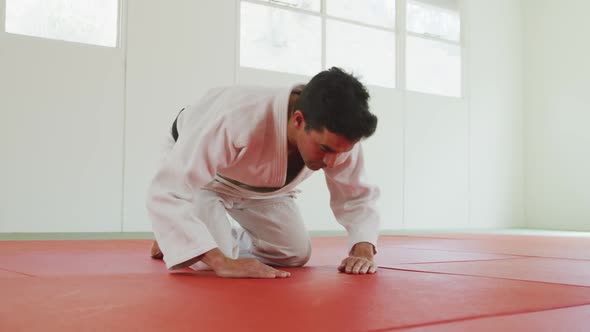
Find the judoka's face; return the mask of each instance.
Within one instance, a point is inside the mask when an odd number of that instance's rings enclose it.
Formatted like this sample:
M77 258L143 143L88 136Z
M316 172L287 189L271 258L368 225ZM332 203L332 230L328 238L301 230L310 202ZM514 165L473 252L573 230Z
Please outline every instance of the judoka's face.
M340 154L352 150L357 141L351 142L347 139L326 129L320 131L316 130L305 130L305 122L303 117L299 123L293 123L297 131L297 147L302 158L306 166L313 171L328 167L333 167L337 158ZM298 116L296 111L294 117ZM298 118L293 120L297 122Z

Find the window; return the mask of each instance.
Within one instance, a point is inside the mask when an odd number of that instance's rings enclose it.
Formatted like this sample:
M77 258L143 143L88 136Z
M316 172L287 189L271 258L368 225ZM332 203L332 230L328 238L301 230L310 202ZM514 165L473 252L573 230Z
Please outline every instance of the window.
M392 88L396 87L396 76L406 89L425 93L456 97L462 96L462 57L460 16L458 0L241 0L240 19L240 66L307 75L312 75L324 69L334 66L341 67L359 77L364 83ZM397 76L396 68L405 68L405 75ZM396 23L396 17L405 18ZM397 59L397 53L405 55Z
M366 83L393 88L396 84L396 64L395 10L395 0L326 0L327 21L326 26L326 67L339 66L359 76Z
M328 20L327 27L326 67L338 66L354 73L358 74L368 83L381 86L390 87L395 87L395 34L387 31L379 30L342 22L335 20Z
M328 16L342 18L364 23L383 27L393 29L395 28L395 0L327 0L326 4Z
M298 74L313 75L322 70L334 66L341 67L357 76L366 83L390 87L395 87L396 40L395 35L395 0L258 0L242 0L240 8L240 66L250 67Z
M11 33L60 40L98 45L110 47L117 47L119 8L119 0L6 0L5 32Z
M249 67L300 74L313 75L321 70L321 22L319 17L291 11L280 8L271 7L247 2L241 2L240 66Z
M457 97L461 97L462 83L460 29L460 18L457 0L408 0L406 11L407 30L406 47L406 86L407 90Z
M289 7L316 12L320 12L321 6L321 0L262 0L268 3L272 3Z

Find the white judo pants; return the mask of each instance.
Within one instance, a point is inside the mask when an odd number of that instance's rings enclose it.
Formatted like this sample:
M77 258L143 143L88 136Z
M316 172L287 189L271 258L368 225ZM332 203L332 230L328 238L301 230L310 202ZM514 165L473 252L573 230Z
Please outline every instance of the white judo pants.
M285 196L267 199L251 199L234 197L204 189L195 192L194 207L196 216L203 221L218 245L219 249L229 258L255 258L266 264L277 266L288 267L302 266L308 261L311 255L311 243L309 235L305 228L301 214L295 202L294 196ZM205 263L197 262L190 267L196 270L204 270L209 269ZM227 215L228 213L242 228L233 227Z

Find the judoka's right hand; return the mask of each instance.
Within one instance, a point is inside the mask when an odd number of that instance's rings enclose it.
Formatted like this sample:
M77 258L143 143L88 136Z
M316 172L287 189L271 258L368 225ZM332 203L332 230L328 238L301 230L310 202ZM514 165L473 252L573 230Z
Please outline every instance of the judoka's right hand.
M204 255L202 261L211 267L218 276L229 278L283 278L290 277L290 273L285 271L275 269L255 259L250 258L240 259L233 259L226 257L217 247Z

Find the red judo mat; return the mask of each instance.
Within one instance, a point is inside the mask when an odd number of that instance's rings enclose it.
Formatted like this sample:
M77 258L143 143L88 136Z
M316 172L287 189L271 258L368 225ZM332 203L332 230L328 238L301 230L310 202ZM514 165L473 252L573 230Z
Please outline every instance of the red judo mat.
M217 278L212 272L176 271L170 274L161 261L148 258L150 240L74 241L0 241L0 331L331 331L590 331L590 238L472 234L411 236L381 236L376 260L380 267L375 275L356 276L338 273L336 268L345 256L347 240L341 237L313 238L313 256L306 267L288 269L293 277L287 279L257 280Z

